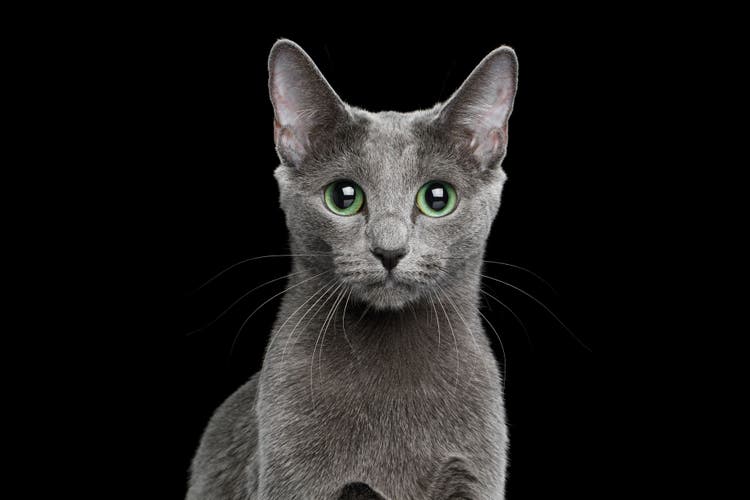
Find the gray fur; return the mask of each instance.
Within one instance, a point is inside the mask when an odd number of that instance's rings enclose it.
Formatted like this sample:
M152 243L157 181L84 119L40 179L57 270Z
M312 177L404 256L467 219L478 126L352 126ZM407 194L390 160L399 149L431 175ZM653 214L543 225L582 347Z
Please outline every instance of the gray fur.
M283 298L261 371L227 400L212 417L193 462L188 499L336 499L351 498L424 499L503 499L508 445L500 372L478 314L479 275L487 237L498 209L506 176L500 167L507 145L507 122L515 95L517 67L514 51L504 46L490 53L446 104L410 113L372 113L346 105L338 98L307 55L294 43L282 39L272 49L269 63L271 96L275 111L275 137L281 164L275 171L290 237L294 275ZM424 217L415 207L416 191L430 179L451 182L459 196L455 212L441 218ZM340 178L355 180L366 193L365 208L357 215L344 217L333 214L323 203L323 187ZM390 274L370 250L375 247L408 251Z

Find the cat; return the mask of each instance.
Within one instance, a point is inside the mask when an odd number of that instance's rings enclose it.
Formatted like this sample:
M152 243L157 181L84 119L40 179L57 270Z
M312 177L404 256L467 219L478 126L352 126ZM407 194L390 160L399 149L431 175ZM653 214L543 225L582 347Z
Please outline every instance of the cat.
M478 306L482 260L490 227L498 210L506 175L500 166L506 154L509 120L517 88L517 59L514 51L505 45L489 53L445 104L414 112L370 112L347 105L337 96L309 56L294 41L278 40L269 56L269 91L274 110L274 138L281 165L275 170L293 258L291 275L260 370L216 410L205 431L191 467L188 499L431 499L504 499L508 442L501 375L480 319Z

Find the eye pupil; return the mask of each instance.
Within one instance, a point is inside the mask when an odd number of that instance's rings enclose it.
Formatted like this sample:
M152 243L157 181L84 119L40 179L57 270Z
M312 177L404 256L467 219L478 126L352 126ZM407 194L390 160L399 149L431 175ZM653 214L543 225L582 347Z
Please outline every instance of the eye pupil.
M332 194L332 198L334 203L338 208L343 209L349 208L354 203L356 196L356 191L353 185L343 182L335 184Z
M427 189L425 193L425 199L428 205L432 210L439 211L446 207L448 203L448 194L441 183L432 183Z

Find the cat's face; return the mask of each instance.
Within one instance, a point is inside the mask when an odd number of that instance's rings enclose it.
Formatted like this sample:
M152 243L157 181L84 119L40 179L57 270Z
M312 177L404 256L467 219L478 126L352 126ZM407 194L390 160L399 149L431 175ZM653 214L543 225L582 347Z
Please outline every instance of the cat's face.
M515 57L510 49L498 49L485 59L448 103L430 110L411 113L371 113L342 104L301 48L284 40L273 48L270 61L270 89L276 117L275 126L277 147L282 163L275 172L295 254L308 254L297 258L308 268L351 290L352 296L381 309L399 309L412 301L429 300L443 288L457 286L473 268L467 264L480 260L492 222L499 206L505 175L500 167L507 141L507 122L515 92Z

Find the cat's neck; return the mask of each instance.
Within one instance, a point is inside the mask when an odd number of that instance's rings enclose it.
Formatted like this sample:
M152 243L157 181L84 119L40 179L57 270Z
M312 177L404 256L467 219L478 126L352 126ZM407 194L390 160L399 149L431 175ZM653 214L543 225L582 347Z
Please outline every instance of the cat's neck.
M275 325L267 357L290 360L301 359L308 363L314 353L323 363L327 359L343 359L354 356L364 363L389 364L396 360L407 363L423 363L427 360L435 363L452 365L456 357L486 356L492 351L482 328L478 306L479 284L478 270L467 269L459 281L430 289L423 297L395 310L379 310L357 299L355 294L347 287L338 283L330 273L321 274L306 270L297 263L286 293Z

